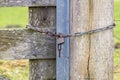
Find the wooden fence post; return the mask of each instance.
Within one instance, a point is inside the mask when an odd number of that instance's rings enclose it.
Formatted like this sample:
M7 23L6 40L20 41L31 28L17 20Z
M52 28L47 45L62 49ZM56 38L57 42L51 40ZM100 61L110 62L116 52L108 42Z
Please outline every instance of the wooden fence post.
M32 80L56 80L56 71L55 46L55 39L44 35L44 37L38 33L36 32L29 32L29 30L0 30L0 38L1 36L0 43L0 59L30 59L30 64L29 62L30 70L30 74L29 79ZM70 39L70 80L87 80L85 79L92 80L113 80L113 30L106 30L108 31L104 31L97 33L84 35L84 36L77 37L73 37ZM70 31L71 34L79 32L85 32L91 30L102 28L113 24L113 0L71 0L70 19ZM55 5L56 0L7 0L9 1L4 0L0 0L0 6L32 6L30 7L29 8L29 18L30 18L29 22L32 26L36 26L40 28L51 28L56 26L56 9ZM69 40L67 39L65 40L68 42L63 45L62 54L62 58L56 58L59 60L56 62L62 62L57 65L59 71L58 71L57 75L61 74L57 78L63 80L69 80L69 47L66 45L69 44ZM62 4L59 4L65 2L64 0L60 0L62 1L57 1L59 6L58 9L59 9L57 13L62 15L58 16L58 23L60 19L60 24L58 24L58 30L57 28L58 33L61 32L67 32L64 34L69 34L68 28L69 30L69 12L68 8L69 4L69 0L66 0L66 3ZM59 28L62 27L60 26L65 27L63 25L67 25L65 30ZM63 52L65 53L65 48L67 53L68 54L63 54ZM61 18L65 18L62 21ZM45 40L47 39L48 41ZM51 44L53 45L48 45ZM55 49L50 49L53 48Z
M89 44L90 38L89 40L89 35L83 35L85 36L77 37L72 37L70 40L70 66L71 64L70 69L70 79L73 80L85 80L86 77L88 77L88 66L89 62L88 64L89 53L90 49L89 51ZM90 30L89 23L89 0L71 0L71 16L70 33L72 34L78 32L84 32Z
M55 80L56 78L56 49L55 51L56 44L55 37L51 37L45 34L42 34L36 31L33 31L29 29L19 29L21 30L15 29L11 29L13 30L0 30L0 59L18 60L19 59L30 59L29 65L30 69L30 73L29 78L31 80ZM55 32L56 22L56 0L0 0L0 7L7 6L5 7L22 6L29 6L29 25L26 27L30 27L30 25L33 27L37 27L41 28L48 29L52 32L52 31Z
M113 30L108 30L106 31L105 31L93 34L81 36L82 37L74 37L70 39L70 63L71 61L70 68L70 76L71 80L113 80L113 41ZM113 23L113 0L71 0L71 27L70 31L71 33L80 32L84 32L90 30L106 27L106 26L114 24Z
M45 58L47 59L40 59L32 60L34 59L29 60L30 72L29 79L32 80L55 80L56 78L56 62L55 58L51 59L47 58L49 59ZM45 6L41 6L43 7L29 7L29 15L30 19L29 23L34 26L37 26L41 28L48 28L55 27L56 13L55 6L51 7L53 6L47 6L49 7ZM50 54L55 54L55 50L53 50L53 53L49 53ZM52 47L53 46L55 46L55 42L54 41L54 45L48 45ZM47 49L48 51L49 52L49 49Z
M112 29L98 33L94 34L91 35L90 40L91 40L90 51L89 69L90 75L88 75L92 78L95 78L95 80L113 80L113 55L114 51L113 36L113 30ZM94 11L92 20L91 21L92 25L91 29L93 29L102 28L106 26L111 25L114 23L113 14L113 2L114 4L113 0L94 0L92 1L93 3L93 9L94 7L93 11Z

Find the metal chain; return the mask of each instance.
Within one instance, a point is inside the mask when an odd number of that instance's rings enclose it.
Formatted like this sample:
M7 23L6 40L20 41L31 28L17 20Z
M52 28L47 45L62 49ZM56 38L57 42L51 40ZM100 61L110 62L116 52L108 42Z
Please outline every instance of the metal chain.
M30 25L25 26L29 29L31 29L38 32L43 33L47 35L56 37L57 39L57 44L59 56L60 58L61 56L62 44L64 44L64 38L73 37L82 36L87 34L91 34L101 32L106 30L113 29L115 25L116 24L111 24L113 25L106 26L106 27L93 30L92 30L85 32L79 32L72 34L66 34L60 33L56 34L56 32L52 32L47 30L47 29L44 28L43 30L43 28L33 27Z
M115 26L115 24L114 24L101 28L97 29L88 31L86 32L81 32L75 33L74 37L75 36L80 36L88 34L92 34L104 31L111 29L113 29Z
M72 34L66 34L60 33L56 34L56 32L52 32L47 30L48 29L37 28L39 27L34 27L30 25L27 25L26 28L31 29L38 32L46 34L50 36L55 36L56 38L63 37L63 38L72 37L82 36L88 34L92 34L100 32L107 30L112 29L115 27L115 24L111 24L113 25L109 25L105 27L97 29L84 32L79 32Z

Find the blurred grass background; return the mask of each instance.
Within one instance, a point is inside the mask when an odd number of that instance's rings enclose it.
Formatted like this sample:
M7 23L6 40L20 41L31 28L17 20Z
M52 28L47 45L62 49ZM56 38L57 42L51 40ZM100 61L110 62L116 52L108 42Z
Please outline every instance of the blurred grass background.
M1 6L0 11L0 28L25 28L25 25L28 24L28 8L26 7L9 7L5 8L7 7L2 8ZM28 66L28 60L24 60L6 61L0 60L0 75L3 76L4 76L10 79L11 80L28 80L29 71ZM116 24L116 28L114 30L114 36L115 46L114 61L114 80L120 80L120 8L119 10L120 6L120 0L114 0L114 16L115 14L114 19Z
M115 47L114 60L114 80L120 80L120 8L119 10L120 6L120 0L114 0L114 19L116 24L116 28L114 28L114 35Z
M0 28L11 28L12 26L17 28L21 28L19 27L24 28L25 28L25 26L28 22L28 8L26 7L0 7Z
M4 77L8 79L9 80L29 80L28 75L29 77L29 67L28 60L18 60L8 61L0 60L0 76L1 78L0 78L0 80L4 80L5 79L1 79L2 78L5 78Z
M25 28L25 25L28 24L28 8L26 7L0 7L0 29L5 28ZM15 60L11 61L7 60L8 61L4 60L6 61L3 60L0 60L0 80L5 77L9 79L7 80L30 80L28 79L29 73L28 75L29 71L29 64L28 62L30 61L26 60Z

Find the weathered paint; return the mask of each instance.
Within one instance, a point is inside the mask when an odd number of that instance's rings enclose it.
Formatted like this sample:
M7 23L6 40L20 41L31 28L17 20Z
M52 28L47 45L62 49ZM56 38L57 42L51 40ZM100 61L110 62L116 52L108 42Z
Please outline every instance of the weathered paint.
M58 56L59 52L58 51L58 47L57 49L58 45L56 43L56 48L57 52L56 50L57 54L56 52L57 63L56 68L57 66L56 72L57 76L57 80L69 80L69 66L70 68L69 59L69 38L67 38L66 37L65 42L62 46L61 55L61 57ZM69 14L69 7L70 9L69 4L69 0L57 0L57 33L60 33L69 34L69 25L70 21L69 19L70 15L69 17L70 12Z

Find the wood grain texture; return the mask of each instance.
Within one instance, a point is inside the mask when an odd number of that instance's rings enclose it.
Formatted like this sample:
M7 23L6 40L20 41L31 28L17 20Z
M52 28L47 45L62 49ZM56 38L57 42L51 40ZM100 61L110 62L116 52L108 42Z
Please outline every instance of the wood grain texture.
M89 35L83 35L85 36L71 38L70 43L70 50L71 64L70 69L71 75L70 73L71 80L113 80L113 49L114 51L113 42L113 30L109 30L105 31ZM113 0L71 0L71 33L80 32L84 32L90 30L92 30L105 27L113 24Z
M52 59L52 60L48 58L48 59L39 60L41 59L34 60L32 59L28 60L30 61L29 67L30 65L30 72L29 70L30 74L29 79L32 80L56 80L56 62L55 64L56 60L54 59ZM50 28L54 27L55 29L56 21L56 7L52 7L48 6L50 7L29 7L29 16L30 20L29 23L34 26L39 26L41 28ZM54 51L49 53L50 54L55 54L55 52L54 52L56 49L51 47L52 51L53 49ZM55 42L54 42L52 46L55 45L56 45ZM53 42L55 40L54 38ZM49 50L47 51L49 52ZM44 55L44 52L43 53Z
M89 48L90 44L89 46L90 41L89 39L89 35L83 35L85 36L76 37L72 37L70 40L70 80L90 80L86 78L88 78L88 69L89 61L88 63L89 53L90 49ZM78 32L83 32L88 31L90 30L89 21L89 0L71 0L71 17L70 22L71 20L70 27L70 33L72 34Z
M12 29L14 30L0 30L0 59L9 59L7 60L12 59L42 59L51 58L55 58L55 54L52 53L55 53L55 38L52 38L43 34L41 34L41 33L29 30L25 29L27 30L18 30ZM52 29L52 31L55 31L55 29Z
M93 80L113 80L113 55L114 51L113 38L113 30L106 30L108 31L99 32L101 33L92 34L91 37L90 54L90 63L89 67L90 77L93 78L95 79ZM92 26L91 30L92 29L96 29L100 28L105 27L114 23L113 20L113 0L93 0L93 14L94 12Z
M30 76L30 79L28 80L56 80L56 75L55 77L56 71L55 73L56 69L56 64L55 66L56 62L53 58L53 60L49 60L48 59L44 60L34 60L30 61L29 65L30 63L30 66L29 66L31 70L34 70L30 72L32 73L28 76ZM33 62L34 62L34 63L33 64Z
M65 42L62 46L61 53L60 55L62 56L59 57L58 47L57 42L56 45L57 45L56 48L57 52L56 50L57 54L56 52L57 57L56 55L57 61L56 61L57 63L57 67L56 65L57 69L56 68L57 72L56 70L57 76L57 80L71 80L69 79L70 75L70 64L69 49L69 38L67 38L66 37ZM69 27L70 21L70 14L69 16L70 12L70 1L68 0L57 0L57 33L60 33L69 34L69 30L70 26Z
M36 7L32 8L31 6L31 9L29 11L30 15L29 13L30 20L29 18L29 22L32 26L36 26L42 28L49 28L57 26L56 25L56 21L55 17L56 19L56 14L54 14L55 12L54 8L56 7L52 7L50 6L48 7ZM53 14L55 15L50 15Z
M56 6L56 0L0 0L0 7L6 6L5 7L19 6Z

